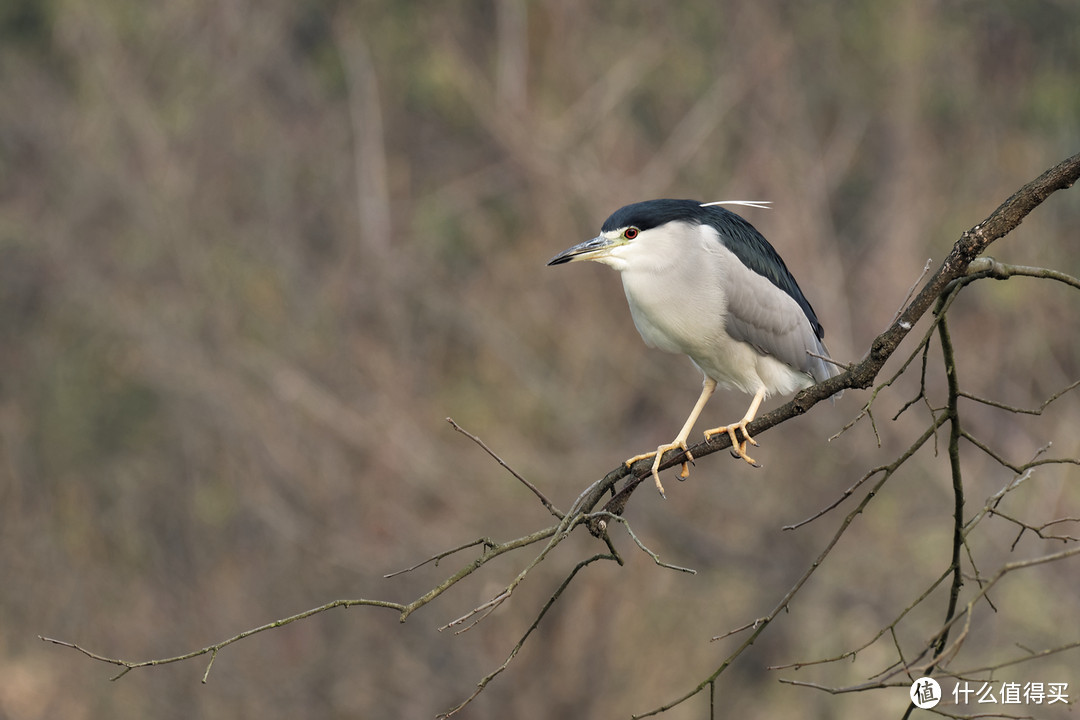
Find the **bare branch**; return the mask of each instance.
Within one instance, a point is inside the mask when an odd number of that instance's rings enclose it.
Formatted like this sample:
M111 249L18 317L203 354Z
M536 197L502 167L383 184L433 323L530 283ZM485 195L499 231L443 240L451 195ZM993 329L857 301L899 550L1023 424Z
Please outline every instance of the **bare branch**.
M547 543L539 554L519 572L517 576L501 591L490 600L478 606L468 613L439 628L440 631L463 623L477 616L480 621L499 605L510 597L519 584L524 581L528 574L545 559L549 552L568 536L569 532L578 524L584 521L584 517L580 512L563 518L560 523L550 535ZM468 627L474 626L475 622Z
M637 537L628 521L624 517L605 512L595 513L593 517L600 516L621 523L626 529L631 538L640 549L652 558L655 564L661 567L691 574L697 574L696 570L668 563L661 561L658 554L651 550Z
M935 580L891 622L882 628L869 640L857 647L832 657L806 661L800 661L766 667L770 670L800 669L809 666L833 663L853 658L859 653L872 646L887 633L891 634L901 662L903 664L903 656L896 639L895 630L908 614L924 601L952 573L950 567Z
M875 475L884 473L886 479L890 476L928 440L934 436L938 428L948 420L947 414L937 417L918 439L901 455L892 463L874 468L866 473L850 487L843 492L839 498L811 516L795 523L783 526L782 530L794 530L819 518L837 507L868 480Z
M970 631L970 625L975 605L1004 577L1016 571L1062 561L1080 555L1080 546L1063 551L1026 560L1009 563L1002 566L966 604L956 615L943 624L934 636L935 639L945 634L961 620L965 621L961 631L951 643L934 654L930 661L920 665L907 665L905 672L924 674L929 668L937 666L944 668L948 660L955 657ZM934 640L919 656L925 655L932 647Z
M184 661L209 654L212 657L201 682L206 683L210 668L219 650L243 639L262 632L282 627L296 621L305 619L338 607L371 606L388 608L403 612L406 606L399 603L378 600L352 599L350 600L336 600L312 609L247 630L227 639L201 649L170 657L140 661L134 661L105 656L91 651L77 644L38 635L40 640L57 645L73 649L94 660L123 667L122 671L111 679L116 681L133 669L163 665Z
M893 323L898 319L913 297L919 285L925 278L928 274L932 265L932 258L928 258L919 276L909 289L903 301L893 317Z
M1020 529L1010 547L1010 551L1014 550L1025 533L1030 531L1043 540L1054 540L1066 543L1080 541L1080 538L1068 535L1043 534L1046 528L1066 522L1080 522L1080 518L1061 518L1036 526L1020 520L995 509L991 509L990 514L1016 524Z
M948 414L950 426L948 452L954 500L952 553L950 567L953 578L949 593L949 599L945 615L946 626L955 615L963 582L960 553L964 543L964 526L963 511L965 498L960 457L961 423L958 406L959 396L959 385L955 353L944 312L945 298L939 304L939 309L936 313L940 320L938 325L939 337L943 355L942 359L948 386ZM940 655L948 640L948 628L936 639L935 654ZM934 666L929 666L927 674L931 673ZM954 290L950 298L956 298Z
M383 575L384 579L391 578L414 571L429 563L433 563L438 566L439 561L463 550L480 545L484 546L484 553L495 549L499 546L490 538L484 537L461 545L449 550L438 553L424 560L409 567Z
M579 562L549 598L533 622L510 652L506 659L501 665L478 682L476 690L459 705L437 717L442 718L447 718L457 713L471 702L493 679L504 671L523 646L530 634L536 629L543 618L562 594L578 572L594 562L607 559L619 562L619 558L612 554L597 554Z
M999 670L1064 652L1080 648L1080 641L1073 641L1068 643L1051 648L1044 649L1036 652L1028 651L1023 655L990 665L962 670L954 673L956 676L967 677L983 673L991 673Z
M537 487L517 472L487 446L481 439L465 430L451 418L447 416L446 421L457 431L470 439L478 445L501 466L509 472L532 492L533 492L552 515L561 520L564 516Z
M402 623L415 611L432 601L455 584L474 572L488 562L498 556L552 537L558 532L560 526L552 526L504 543L492 546L485 546L484 552L476 559L462 567L454 574L416 600L405 606L399 619ZM470 543L474 546L478 543Z
M756 629L766 618L757 618L757 619L738 627L727 631L710 639L711 642L718 641L747 630Z
M961 390L959 394L963 397L970 399L979 403L1011 412L1020 414L1041 415L1046 408L1052 403L1064 395L1068 393L1080 385L1079 379L1048 397L1039 407L1030 409L1021 408L978 396Z
M1022 276L1054 280L1070 286L1076 289L1080 289L1080 280L1074 277L1058 271L1046 268L1008 264L1002 263L991 257L985 256L976 259L968 266L968 275L987 277L1000 280L1004 280L1017 276Z

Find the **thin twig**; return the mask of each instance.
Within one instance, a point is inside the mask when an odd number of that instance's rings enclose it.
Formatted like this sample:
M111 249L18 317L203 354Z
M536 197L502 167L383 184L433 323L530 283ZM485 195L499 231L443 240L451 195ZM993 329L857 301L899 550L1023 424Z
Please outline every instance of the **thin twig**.
M122 671L111 679L116 681L133 669L163 665L184 661L209 654L211 658L201 682L207 683L210 668L219 650L243 639L262 632L282 627L296 621L305 619L338 607L370 606L390 608L402 612L406 606L399 603L377 600L351 599L333 601L312 609L247 630L227 639L201 649L170 657L140 661L134 661L105 656L89 650L77 644L39 635L39 639L45 642L73 649L94 660L122 667Z
M442 631L463 623L479 615L481 620L511 596L514 591L533 569L544 560L550 551L562 541L577 524L583 522L584 516L579 513L563 517L553 533L548 536L548 541L538 555L520 571L516 577L502 590L490 600L478 606L469 612L439 628ZM467 627L475 626L475 621Z
M1006 660L990 665L957 671L953 674L959 676L971 676L982 673L991 673L999 670L1046 657L1052 655L1080 648L1080 641L1073 641L1051 648L1047 648L1037 652L1028 650L1025 655Z
M455 554L463 550L479 545L483 545L486 552L498 547L497 543L487 537L483 537L473 541L463 544L452 549L440 552L424 560L409 567L383 575L384 579L391 578L414 571L429 563L433 563L437 567L440 560Z
M590 518L600 517L606 519L613 520L623 525L632 539L638 547L652 558L655 564L661 567L678 571L690 574L697 574L697 570L672 564L661 561L659 555L650 549L638 538L630 524L623 516L615 515L609 512L601 511L590 516Z
M533 492L549 512L557 518L561 520L564 516L535 485L521 475L486 445L481 439L464 429L448 416L445 420L457 431L470 439L480 447L501 466L509 472L532 492Z
M530 634L538 627L540 622L572 581L578 572L594 562L605 559L619 561L616 556L609 554L597 554L579 562L549 598L533 622L513 648L503 663L497 668L479 681L474 692L457 706L437 717L442 718L449 718L461 710L480 694L491 681L505 670L524 645Z
M471 562L463 566L455 573L419 598L406 605L399 619L402 623L415 611L431 602L443 593L493 559L501 555L550 538L556 534L562 525L545 528L507 542L492 546L486 546L483 553Z
M871 638L859 646L835 656L813 660L806 660L777 665L769 666L765 669L772 670L799 669L809 666L834 663L854 657L874 644L887 633L891 633L893 642L899 658L899 662L892 665L903 664L903 655L900 649L895 630L908 614L923 602L952 573L950 567L935 580L891 622L882 628Z
M893 317L892 322L896 322L907 307L919 286L929 273L932 263L932 258L928 258L921 273L909 289L903 301L900 305Z
M936 666L944 668L947 660L955 657L969 632L972 615L975 607L1002 578L1014 572L1039 566L1063 561L1080 555L1080 546L1066 550L1025 560L1004 564L958 612L935 633L931 642L913 661L913 662L933 651L934 641L963 619L964 623L957 637L939 653L933 653L927 662L919 665L909 664L904 668L904 672L921 675L926 673L929 668Z
M965 497L960 458L961 422L958 408L959 392L959 382L957 373L955 353L944 312L942 311L938 327L940 343L942 348L944 368L948 386L948 406L947 413L950 424L950 434L948 448L952 486L954 498L952 554L950 567L953 577L945 617L946 626L950 622L955 614L963 582L960 555L964 540L964 527L963 510ZM935 653L939 656L949 640L947 627L939 636L935 646ZM933 671L934 666L927 668L927 675Z
M805 519L782 527L782 530L795 530L821 517L837 507L868 480L875 475L885 472L886 478L890 475L929 439L935 436L937 429L948 420L948 415L943 415L934 419L934 420L917 440L901 455L892 463L874 468L867 472L851 486L844 491L836 500Z
M756 629L761 623L765 621L765 618L758 618L750 622L709 639L712 642L718 641L747 630Z
M1078 380L1051 395L1037 408L1021 408L990 399L981 397L961 390L959 394L964 397L982 404L1020 414L1041 415L1046 408L1052 403L1067 393L1080 386L1080 380Z

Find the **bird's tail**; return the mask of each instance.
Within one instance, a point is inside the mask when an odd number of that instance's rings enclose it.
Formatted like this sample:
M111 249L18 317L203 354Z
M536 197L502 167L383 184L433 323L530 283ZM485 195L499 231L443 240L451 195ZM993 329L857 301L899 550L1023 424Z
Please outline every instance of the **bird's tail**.
M816 382L819 383L823 382L842 373L847 368L833 361L830 354L824 343L818 340L819 350L813 357L813 361L810 372ZM830 399L834 402L842 396L843 389L833 395Z

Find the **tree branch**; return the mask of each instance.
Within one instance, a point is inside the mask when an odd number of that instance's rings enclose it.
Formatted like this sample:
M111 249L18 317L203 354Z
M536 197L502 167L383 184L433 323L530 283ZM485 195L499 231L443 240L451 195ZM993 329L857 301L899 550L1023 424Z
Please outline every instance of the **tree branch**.
M864 648L889 631L900 660L875 680L855 688L829 690L835 692L885 686L891 678L916 668L912 663L929 656L922 669L942 668L953 658L968 634L973 608L1003 576L1013 571L1077 556L1080 548L1003 566L988 580L979 579L979 591L959 610L961 547L965 547L972 526L988 515L997 515L1027 531L1069 543L1074 537L1043 535L1046 527L1077 520L1068 516L1036 526L999 513L994 497L974 519L962 523L963 487L959 461L959 442L964 438L1016 472L1016 477L1000 492L1001 496L1021 483L1037 464L1080 461L1035 458L1024 466L1012 466L962 428L958 408L960 398L1011 411L1026 412L961 391L955 376L955 360L944 316L957 292L973 280L1021 275L1048 278L1080 289L1080 281L1052 270L1003 265L989 258L977 258L989 245L1017 227L1030 212L1054 192L1072 186L1080 176L1079 153L1063 161L1017 191L984 220L963 234L940 266L883 332L874 339L864 357L838 376L798 393L791 401L748 424L749 434L756 436L806 411L843 389L872 387L882 368L926 312L937 303L937 317L899 373L875 390L859 417L870 414L870 406L879 391L888 386L922 353L924 364L919 398L926 399L925 364L927 344L936 330L945 351L946 374L949 380L949 400L945 412L930 410L931 419L919 438L891 463L870 470L828 507L790 530L826 514L874 478L873 485L840 524L818 555L767 615L723 636L750 629L749 636L703 681L678 699L638 717L660 714L708 688L713 695L717 679L789 605L830 554L844 533L899 468L949 421L950 425L949 454L954 488L953 543L950 566L933 585ZM636 487L650 474L649 462L641 461L628 469L622 464L584 489L564 514L537 487L521 476L479 439L450 421L456 430L469 437L528 488L559 522L502 544L485 537L437 554L400 572L408 572L479 545L480 554L429 591L409 603L364 599L338 600L243 632L204 648L172 657L134 662L98 654L71 642L38 636L44 641L76 650L91 659L124 668L113 680L136 668L168 664L209 654L204 683L220 649L247 637L339 607L372 606L397 610L400 622L496 557L541 542L543 548L497 595L443 628L471 622L470 627L507 599L532 570L579 525L585 524L592 534L604 540L610 551L580 560L554 592L501 666L481 680L472 696L445 714L451 716L471 701L508 665L574 577L591 563L607 558L623 564L608 533L611 520L623 525L634 542L660 566L686 572L694 571L663 562L636 535L621 516ZM945 621L914 659L905 659L894 629L903 617L950 575L952 579ZM689 448L697 459L730 447L730 439L724 434L709 443L701 442ZM661 461L661 470L682 463L683 453L671 450ZM1040 414L1050 403L1080 385L1080 380L1055 394L1030 414ZM950 643L949 632L961 619L965 623ZM1042 656L1077 646L1073 643L1041 652ZM600 507L608 492L614 496ZM834 659L853 656L857 650Z
M401 612L405 611L405 606L398 603L378 600L354 599L352 600L336 600L315 608L247 630L227 639L198 650L171 657L141 661L131 661L101 655L73 643L38 635L39 639L45 642L74 649L94 660L123 667L122 671L110 679L115 681L134 669L169 664L191 659L209 654L211 657L201 682L206 683L217 652L227 646L256 634L281 627L296 621L305 619L338 607L370 606L390 608Z

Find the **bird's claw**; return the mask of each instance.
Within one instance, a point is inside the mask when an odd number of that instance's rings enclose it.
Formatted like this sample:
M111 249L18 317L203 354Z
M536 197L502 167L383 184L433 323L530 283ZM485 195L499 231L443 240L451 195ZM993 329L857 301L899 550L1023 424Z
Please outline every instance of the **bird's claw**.
M637 461L653 457L654 461L651 467L650 472L653 477L657 489L662 497L667 498L659 476L659 466L664 455L669 451L675 449L681 449L685 456L679 478L684 481L689 475L689 463L693 463L694 459L684 441L677 441L660 446L654 451L634 456L623 462L628 469Z
M746 428L748 421L744 420L737 423L708 430L704 433L706 442L710 442L715 435L725 433L731 438L731 453L733 457L741 458L755 468L760 468L761 464L749 456L746 449L748 444L755 446L759 446L758 442L749 435ZM744 439L740 441L735 433L736 429L740 430Z

